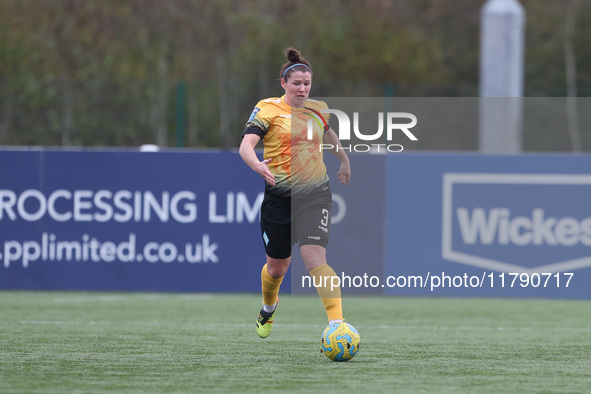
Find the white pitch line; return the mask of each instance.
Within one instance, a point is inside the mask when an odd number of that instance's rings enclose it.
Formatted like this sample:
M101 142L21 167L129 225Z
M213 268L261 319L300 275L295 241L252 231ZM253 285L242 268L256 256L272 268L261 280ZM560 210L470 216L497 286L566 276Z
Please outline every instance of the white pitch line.
M412 330L425 330L448 331L529 331L533 332L538 331L564 331L587 332L591 332L591 328L582 328L560 327L501 327L463 326L408 326L402 325L398 326L394 326L380 325L382 326L366 327L367 328L391 329Z
M209 293L198 293L194 294L157 294L137 295L133 294L125 295L92 295L82 296L60 297L53 298L53 303L68 303L91 302L113 302L131 300L152 300L167 299L173 297L177 299L205 299L213 297L213 295Z
M33 320L31 321L20 321L20 324L35 325L77 325L86 324L93 325L97 323L93 321L88 322L72 321L46 321L38 320L40 321Z
M356 326L362 330L378 329L383 330L403 330L412 331L421 330L444 331L478 331L489 332L498 331L517 332L521 331L536 332L550 331L553 332L565 331L574 332L591 332L591 328L559 327L492 327L470 326L456 326L458 327L446 326L410 325L379 325L375 326ZM88 322L76 321L48 321L22 320L20 324L39 325L78 325L87 324L91 325L100 324L121 324L121 322L105 321L92 321ZM254 324L246 323L186 323L181 326L187 326L208 327L212 328L221 327L234 327L241 328L254 326ZM300 329L303 328L324 328L325 326L318 324L282 324L278 322L275 326L280 327ZM156 325L166 325L171 324L166 322L150 321L133 321L124 323L125 324Z

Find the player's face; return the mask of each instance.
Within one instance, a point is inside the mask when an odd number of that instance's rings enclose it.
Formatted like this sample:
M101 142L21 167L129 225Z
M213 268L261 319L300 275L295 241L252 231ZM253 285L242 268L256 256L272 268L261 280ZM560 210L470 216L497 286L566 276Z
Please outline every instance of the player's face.
M303 107L311 89L312 80L312 76L310 72L294 71L289 75L288 80L281 79L281 85L285 91L285 100L287 104L293 107Z

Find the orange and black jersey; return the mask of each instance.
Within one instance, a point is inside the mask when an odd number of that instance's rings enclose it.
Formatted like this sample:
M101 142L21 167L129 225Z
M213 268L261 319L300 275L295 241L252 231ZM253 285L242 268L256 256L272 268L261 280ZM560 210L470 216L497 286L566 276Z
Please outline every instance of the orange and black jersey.
M246 124L244 134L257 134L264 142L264 159L271 159L268 168L275 177L276 187L266 184L265 193L279 197L289 197L310 194L329 180L320 147L322 143L324 132L329 130L329 114L322 114L321 110L328 108L325 102L308 99L303 108L293 108L284 102L285 96L279 98L268 98L258 102Z

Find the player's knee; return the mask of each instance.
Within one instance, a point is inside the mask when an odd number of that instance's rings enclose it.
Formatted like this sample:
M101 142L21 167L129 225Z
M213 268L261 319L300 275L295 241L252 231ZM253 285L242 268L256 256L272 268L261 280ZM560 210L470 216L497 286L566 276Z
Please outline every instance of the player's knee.
M272 278L277 279L283 277L286 273L289 266L290 258L284 259L275 259L269 258L267 264L267 271Z

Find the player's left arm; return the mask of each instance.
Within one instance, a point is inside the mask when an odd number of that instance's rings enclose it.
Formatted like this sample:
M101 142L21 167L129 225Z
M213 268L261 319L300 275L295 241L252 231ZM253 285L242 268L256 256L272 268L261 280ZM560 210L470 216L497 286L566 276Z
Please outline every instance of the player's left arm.
M349 159L342 147L341 143L337 135L331 127L324 133L323 138L323 143L332 146L332 148L328 150L336 156L339 160L341 164L340 169L337 175L342 184L348 185L350 181L351 175L351 168Z

